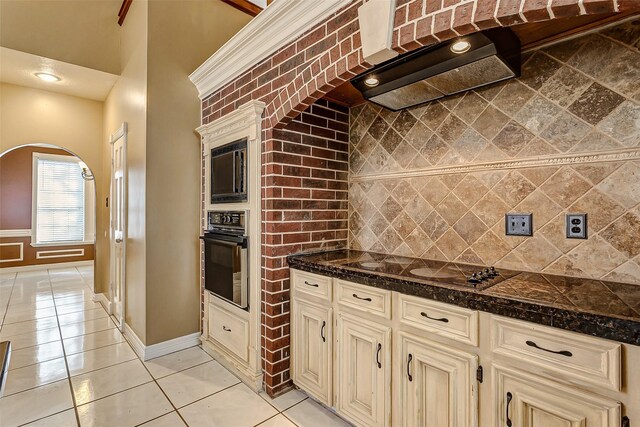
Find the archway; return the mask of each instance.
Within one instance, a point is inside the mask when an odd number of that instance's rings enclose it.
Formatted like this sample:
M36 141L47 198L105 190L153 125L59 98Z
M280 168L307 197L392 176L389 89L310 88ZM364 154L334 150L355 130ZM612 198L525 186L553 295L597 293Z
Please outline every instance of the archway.
M95 291L93 275L96 261L96 188L93 172L76 153L57 145L37 143L14 147L0 154L0 272L7 273L50 268L76 267L91 291Z

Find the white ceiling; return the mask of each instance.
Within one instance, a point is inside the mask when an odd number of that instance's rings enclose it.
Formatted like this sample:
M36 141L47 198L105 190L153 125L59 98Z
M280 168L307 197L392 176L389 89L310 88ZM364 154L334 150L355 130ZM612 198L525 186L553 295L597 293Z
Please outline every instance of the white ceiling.
M0 46L0 81L7 83L41 89L94 100L104 101L117 80L119 76L104 72L10 49ZM38 72L46 72L57 76L62 79L57 82L45 82L34 75Z

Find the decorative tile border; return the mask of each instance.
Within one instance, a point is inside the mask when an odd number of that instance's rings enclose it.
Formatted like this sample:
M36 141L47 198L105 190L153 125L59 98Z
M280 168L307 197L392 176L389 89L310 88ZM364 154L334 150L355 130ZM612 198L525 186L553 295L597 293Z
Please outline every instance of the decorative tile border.
M513 159L491 162L482 162L459 165L436 166L427 168L358 176L352 175L350 178L351 182L360 182L428 176L432 176L476 172L556 166L594 163L615 162L640 159L640 148L627 148L621 149L587 153L573 154L562 154L519 159Z

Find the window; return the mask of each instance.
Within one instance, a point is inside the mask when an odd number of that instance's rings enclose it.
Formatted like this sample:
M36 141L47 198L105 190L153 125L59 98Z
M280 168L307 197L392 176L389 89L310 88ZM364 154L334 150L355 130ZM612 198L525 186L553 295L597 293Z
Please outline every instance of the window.
M33 172L33 194L34 198L33 209L33 216L35 237L34 242L40 244L80 243L85 242L85 182L81 174L81 170L78 159L74 157L39 153L34 153Z

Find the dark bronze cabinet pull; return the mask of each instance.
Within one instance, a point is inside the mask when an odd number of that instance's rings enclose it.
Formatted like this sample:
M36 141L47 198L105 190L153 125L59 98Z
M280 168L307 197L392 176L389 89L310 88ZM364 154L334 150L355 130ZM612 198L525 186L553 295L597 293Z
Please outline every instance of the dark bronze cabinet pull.
M371 298L367 297L366 298L360 297L356 294L354 293L352 296L357 299L370 302L373 300Z
M535 342L531 341L526 341L526 344L531 347L537 348L537 349L551 353L556 354L562 355L567 357L571 357L574 355L569 351L564 350L560 351L557 351L551 350L538 346Z
M407 373L408 379L411 383L413 379L413 378L410 371L410 368L413 357L411 353L408 354L407 367Z
M226 327L226 326L223 325L223 330L227 332L231 332L231 329Z
M318 287L319 285L315 283L311 283L307 281L304 281L304 284L310 286L314 287Z
M426 313L425 312L421 312L420 315L431 320L447 323L449 322L449 319L447 318L435 318L430 316Z
M382 347L381 343L378 343L377 348L376 357L376 361L378 368L380 368L382 367L379 358Z
M508 392L507 393L506 398L507 396L506 415L506 426L508 427L512 427L512 422L510 418L509 411L510 404L513 398L512 393Z
M326 321L324 321L322 322L321 331L321 337L323 342L326 342L326 339L324 335L324 330L326 326Z

